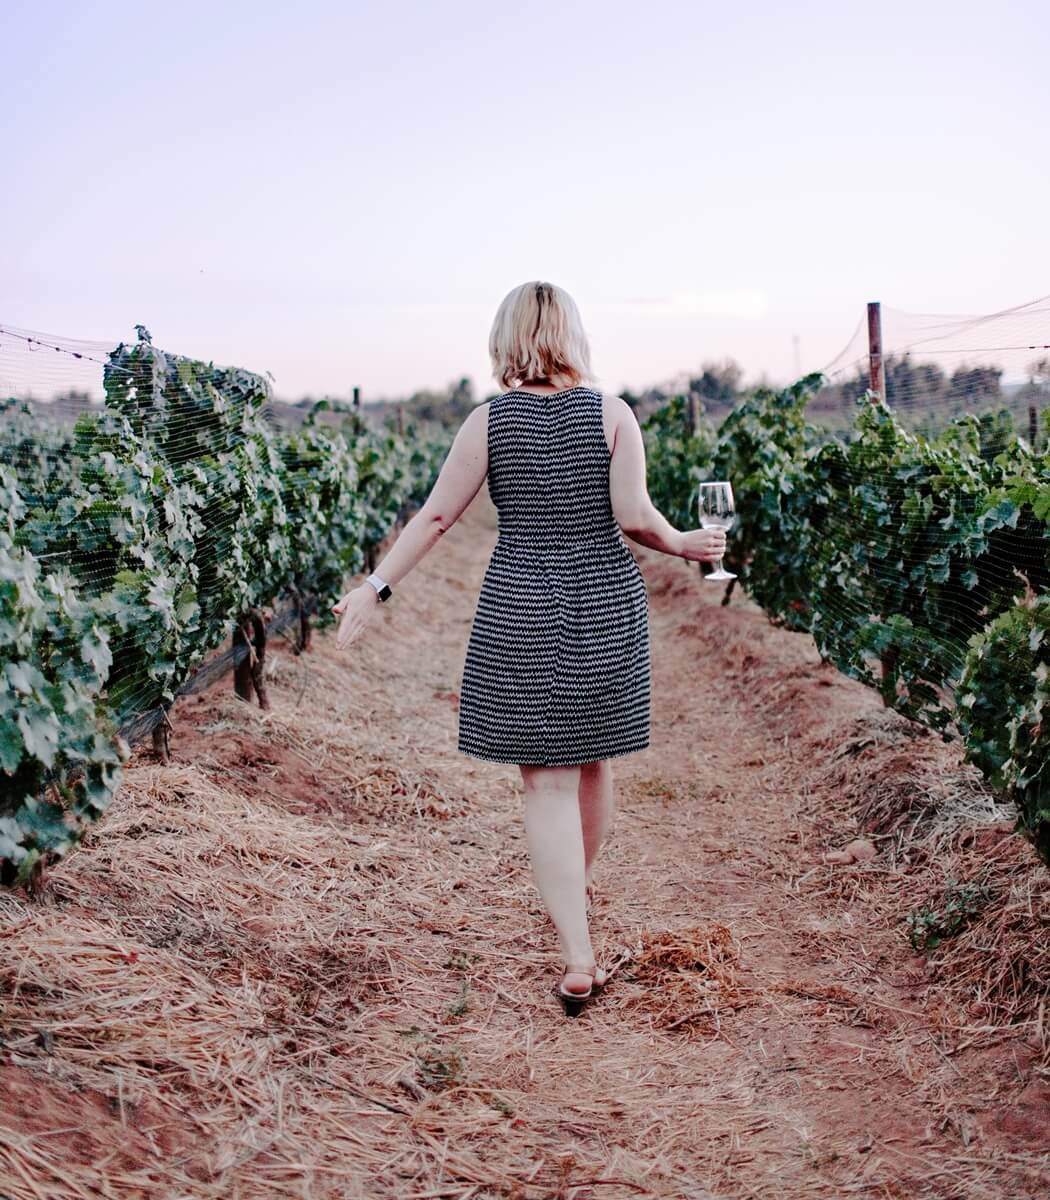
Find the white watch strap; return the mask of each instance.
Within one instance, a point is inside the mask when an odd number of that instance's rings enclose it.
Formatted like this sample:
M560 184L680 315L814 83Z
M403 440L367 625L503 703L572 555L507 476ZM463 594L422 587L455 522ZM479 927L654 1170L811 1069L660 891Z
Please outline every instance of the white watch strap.
M388 586L377 574L373 573L367 577L366 581L373 586L377 593L381 593L383 589Z

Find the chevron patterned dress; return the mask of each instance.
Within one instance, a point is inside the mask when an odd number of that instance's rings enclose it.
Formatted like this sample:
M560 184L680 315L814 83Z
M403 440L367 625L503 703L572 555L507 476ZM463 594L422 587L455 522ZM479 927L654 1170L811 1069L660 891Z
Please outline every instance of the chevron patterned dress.
M488 490L498 513L498 537L485 572L469 636L460 695L458 750L475 758L518 764L571 766L627 754L649 746L651 685L648 598L643 577L614 517L609 488L610 455L603 429L601 393L578 387L546 395L512 390L488 402Z

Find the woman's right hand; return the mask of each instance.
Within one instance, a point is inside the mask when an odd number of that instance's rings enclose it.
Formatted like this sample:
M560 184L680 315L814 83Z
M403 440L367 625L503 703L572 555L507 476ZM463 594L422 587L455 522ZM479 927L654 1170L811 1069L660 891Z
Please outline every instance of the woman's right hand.
M696 529L683 533L683 544L682 557L690 561L716 562L724 555L726 547L726 535L723 529Z
M378 592L366 581L345 594L331 609L334 614L341 618L336 638L336 648L341 650L351 645L362 635L379 603Z

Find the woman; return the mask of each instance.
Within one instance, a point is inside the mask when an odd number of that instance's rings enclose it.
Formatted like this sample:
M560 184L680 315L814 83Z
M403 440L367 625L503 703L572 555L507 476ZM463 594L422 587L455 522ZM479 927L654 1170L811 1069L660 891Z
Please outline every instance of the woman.
M635 415L624 401L593 389L588 344L575 303L565 291L546 282L529 282L508 293L496 315L488 343L495 378L507 391L477 406L461 425L429 497L366 582L347 593L331 610L341 617L336 646L346 648L360 636L376 608L460 517L486 480L498 514L499 534L483 580L467 647L459 711L459 749L472 757L518 764L523 781L526 833L534 878L560 939L566 969L556 990L571 1014L606 982L595 961L588 928L587 895L596 857L610 830L614 808L611 759L649 746L650 670L647 594L639 568L621 533L644 546L693 561L715 561L725 552L724 530L676 531L654 507L648 495L643 440Z

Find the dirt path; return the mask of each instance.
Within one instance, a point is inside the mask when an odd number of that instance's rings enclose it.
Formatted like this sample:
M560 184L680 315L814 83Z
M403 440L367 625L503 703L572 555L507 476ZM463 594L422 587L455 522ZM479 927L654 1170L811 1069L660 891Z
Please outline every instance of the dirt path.
M600 955L617 966L606 994L577 1021L566 1021L550 992L558 964L554 940L529 881L516 770L456 753L456 694L476 592L494 537L495 515L484 493L347 656L335 654L328 634L305 659L277 652L272 715L235 703L223 685L180 711L170 768L138 756L115 808L83 849L55 871L41 901L0 900L4 1112L0 1113L0 1196L112 1196L492 1198L954 1197L979 1200L1048 1195L1050 1090L1044 1045L994 1030L960 1040L958 1013L900 929L901 841L887 836L874 862L832 869L820 857L858 832L850 815L861 792L882 803L892 761L927 782L959 768L956 751L887 717L875 696L820 664L809 638L777 630L739 596L728 609L689 565L639 551L650 592L654 661L653 743L649 750L617 762L619 821L599 878L593 930Z

